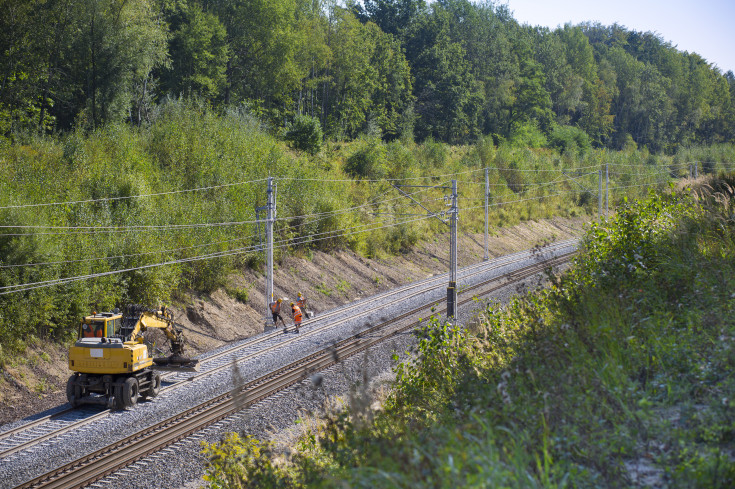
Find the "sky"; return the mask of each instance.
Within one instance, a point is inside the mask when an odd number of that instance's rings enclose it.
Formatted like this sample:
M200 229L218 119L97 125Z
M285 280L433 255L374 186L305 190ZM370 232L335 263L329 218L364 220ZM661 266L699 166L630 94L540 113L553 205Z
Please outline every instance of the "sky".
M630 30L655 32L680 50L698 54L712 64L716 65L723 74L731 69L735 73L735 0L499 0L497 4L505 4L513 12L513 16L520 24L540 25L555 28L566 23L578 24L585 21L598 22L604 25L620 24Z

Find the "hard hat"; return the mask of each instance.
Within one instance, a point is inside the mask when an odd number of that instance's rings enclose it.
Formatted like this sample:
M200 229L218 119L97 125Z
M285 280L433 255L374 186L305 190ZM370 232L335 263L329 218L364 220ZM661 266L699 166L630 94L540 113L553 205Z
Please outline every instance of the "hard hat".
M302 296L301 292L298 292L297 296L298 295L300 298Z
M292 302L289 304L292 306L294 306L294 303Z
M278 303L281 303L282 301L281 297L280 299L279 297L277 300Z

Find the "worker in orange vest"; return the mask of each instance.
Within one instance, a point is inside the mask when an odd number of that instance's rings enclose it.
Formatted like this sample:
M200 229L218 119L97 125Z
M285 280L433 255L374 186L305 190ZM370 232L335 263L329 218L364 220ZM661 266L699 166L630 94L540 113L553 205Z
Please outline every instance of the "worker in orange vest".
M304 315L308 318L310 317L306 307L306 300L304 296L303 296L301 292L298 292L297 297L296 304L301 310L303 314Z
M298 305L296 305L291 301L292 315L294 321L295 329L295 333L299 333L299 328L301 324L302 320L302 314L301 310ZM286 332L285 327L283 332Z
M270 309L272 313L272 318L274 323L274 327L277 326L277 320L280 319L284 327L284 332L286 331L286 327L285 322L281 316L280 311L282 299L280 298L270 303Z
M82 325L83 331L83 337L88 338L95 338L93 337L101 338L103 335L103 330L102 323L98 323L94 325L86 323Z

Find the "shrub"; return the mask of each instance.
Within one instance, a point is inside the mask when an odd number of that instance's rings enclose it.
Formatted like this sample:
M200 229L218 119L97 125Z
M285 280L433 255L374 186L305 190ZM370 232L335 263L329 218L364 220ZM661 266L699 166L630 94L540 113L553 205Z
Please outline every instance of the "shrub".
M552 132L549 138L549 146L558 150L561 154L583 155L588 152L591 147L590 139L586 132L579 128L572 126L557 126Z
M344 167L344 171L353 176L372 179L379 179L384 177L387 171L385 162L386 150L384 145L378 140L373 139L365 144L348 158Z
M527 147L536 148L545 147L547 144L547 140L542 131L540 130L535 122L527 122L514 125L509 140L509 144L513 147Z
M323 139L323 134L320 122L317 118L306 115L297 115L286 133L285 138L290 143L293 148L313 154L318 153L321 147Z
M448 154L448 149L446 145L440 142L435 141L432 137L428 137L421 146L419 150L419 155L420 163L427 168L440 168L444 166L447 160Z

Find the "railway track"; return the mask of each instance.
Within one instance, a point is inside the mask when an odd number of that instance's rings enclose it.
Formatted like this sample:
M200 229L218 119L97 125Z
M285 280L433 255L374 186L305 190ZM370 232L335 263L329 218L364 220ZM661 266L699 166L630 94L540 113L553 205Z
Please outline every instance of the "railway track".
M424 294L426 289L446 283L446 275L439 275L422 280L351 304L335 310L324 312L317 317L303 322L302 327L302 334L297 337L283 335L280 330L257 336L236 345L228 347L217 353L200 359L200 372L195 374L171 372L163 374L164 385L159 395L166 395L190 382L203 380L209 376L230 370L233 360L240 362L269 353L306 337L317 335L327 329L338 327L346 320L342 318L370 310L378 302L384 307ZM111 410L92 406L81 408L70 408L0 433L0 461L15 454L58 436L68 431L99 420L111 414ZM496 259L490 262L482 262L460 269L459 284L465 283L478 275L515 264L528 258L528 252L520 252ZM575 244L576 240L567 240L540 249L541 254L553 252Z
M18 487L79 487L93 482L143 457L175 442L220 420L236 411L261 400L303 379L306 373L327 368L334 363L334 358L346 358L392 336L415 326L418 317L439 301L435 301L413 309L346 338L335 345L307 355L299 360L247 383L238 395L238 402L233 404L231 393L216 397L151 426L112 445L92 453ZM330 326L320 326L299 336L290 337L279 332L262 335L257 339L223 351L204 360L212 360L210 366L201 373L178 380L167 388L171 389L232 367L232 357L257 355L283 346L285 342L293 342L310 335L316 335L323 329L335 326L333 321ZM476 296L481 296L537 273L549 266L557 265L568 261L573 252L461 288L461 304L469 302ZM487 262L463 270L462 279L468 279L490 268L499 268L521 260L512 256L489 266ZM109 413L104 411L70 424L42 437L46 439L77 428ZM406 292L421 295L421 284L431 287L437 281L443 281L441 277L433 277L403 289L404 295L397 301L405 301ZM255 345L266 343L272 339L277 340L270 344L265 344L259 352L247 352ZM343 310L320 315L317 319L322 320L335 314L345 315ZM0 458L23 449L16 447L0 453ZM34 445L34 439L26 442L25 448ZM380 294L383 300L393 293ZM375 298L364 303L375 303ZM8 437L7 432L1 435Z

